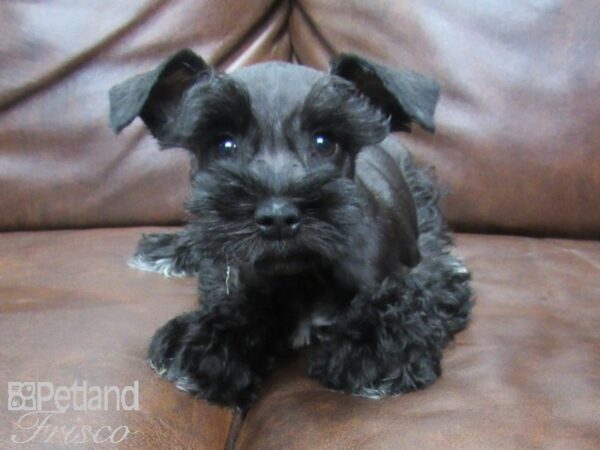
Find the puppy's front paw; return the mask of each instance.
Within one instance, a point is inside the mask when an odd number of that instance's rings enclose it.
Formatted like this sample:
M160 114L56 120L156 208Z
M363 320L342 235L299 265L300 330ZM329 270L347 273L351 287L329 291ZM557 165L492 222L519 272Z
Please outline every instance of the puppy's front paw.
M391 342L365 343L348 341L329 342L310 355L308 374L329 388L368 398L379 398L420 389L434 382L440 374L440 358L422 348L412 347L401 342Z
M233 406L244 410L256 399L259 382L259 378L252 370L248 363L234 355L235 350L222 346L189 342L184 344L177 356L166 372L165 377L176 385L179 389L196 395L210 402L226 406Z
M175 357L181 348L183 338L187 333L191 323L198 320L199 315L199 311L194 311L189 313L183 314L172 319L156 331L152 338L148 353L147 361L150 367L154 369L159 375L164 376L173 362Z
M186 241L184 233L161 233L157 234L144 234L137 245L136 251L128 263L130 267L140 270L158 273L166 277L182 277L192 275L197 271L196 267L197 261L193 258L194 254L191 242Z
M243 356L244 350L241 337L231 330L223 330L223 324L210 320L203 311L195 311L174 318L158 330L152 338L148 358L149 365L161 376L172 382L180 389L197 395L209 401L226 406L233 406L245 409L256 398L259 382L259 376L255 374Z
M353 353L353 349L349 342L337 344L327 344L316 350L310 355L308 372L309 376L317 380L327 387L349 393L357 393L366 385L372 383L377 376L377 361L372 357L372 353L364 349L355 349L358 353Z

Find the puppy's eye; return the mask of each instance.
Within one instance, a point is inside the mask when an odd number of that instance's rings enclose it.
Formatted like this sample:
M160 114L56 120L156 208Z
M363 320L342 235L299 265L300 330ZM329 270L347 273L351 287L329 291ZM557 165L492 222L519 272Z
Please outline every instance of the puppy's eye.
M330 157L336 154L339 148L339 144L334 140L325 134L317 134L313 136L313 140L312 142L314 153L319 156L326 157Z
M218 138L216 148L220 156L227 157L233 156L236 152L238 148L238 144L234 138L228 135Z

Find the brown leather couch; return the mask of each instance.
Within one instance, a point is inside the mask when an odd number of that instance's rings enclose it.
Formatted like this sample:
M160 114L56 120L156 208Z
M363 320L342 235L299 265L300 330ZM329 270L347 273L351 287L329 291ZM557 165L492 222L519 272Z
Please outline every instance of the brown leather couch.
M489 448L600 449L600 29L599 1L467 0L378 1L106 0L99 2L41 1L0 3L0 261L0 376L2 396L8 401L7 382L51 382L55 387L84 381L95 386L126 386L139 382L139 410L67 411L50 416L38 432L43 417L22 421L23 412L0 406L0 448L62 448L69 437L72 448L322 449ZM188 191L188 160L183 150L159 152L139 120L117 137L107 128L108 87L155 64L181 47L191 47L223 71L262 60L288 60L324 68L334 51L355 51L376 60L420 71L438 79L443 86L435 136L417 130L401 136L421 163L433 166L450 191L443 205L456 235L457 250L472 268L477 299L470 327L446 350L441 380L422 392L376 401L334 393L307 378L303 356L277 373L267 382L261 397L245 418L186 395L156 376L143 362L152 331L172 316L192 308L196 301L194 279L167 279L128 268L126 262L141 232L182 223L182 203ZM70 428L109 431L125 426L133 433L117 444L74 443Z

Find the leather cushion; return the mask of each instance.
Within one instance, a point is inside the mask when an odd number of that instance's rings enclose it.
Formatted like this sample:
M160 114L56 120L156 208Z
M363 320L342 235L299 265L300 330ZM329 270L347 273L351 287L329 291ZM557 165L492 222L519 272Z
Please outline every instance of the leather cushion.
M306 361L301 358L274 374L267 382L259 401L251 410L239 431L238 449L415 448L596 448L600 445L599 332L600 308L600 242L469 235L458 235L458 250L474 273L473 285L477 296L471 324L445 352L442 379L424 391L378 401L353 397L330 391L306 377ZM172 384L158 378L143 362L151 333L168 319L196 306L196 287L194 279L169 279L127 268L126 263L143 228L105 230L3 233L0 237L0 299L1 381L46 381L69 385L75 380L87 380L90 384L124 386L140 380L140 411L66 413L62 420L66 425L78 419L89 425L127 425L139 433L127 439L131 448L167 447L223 448L232 414L178 391ZM1 409L0 420L13 430L20 414Z
M108 87L136 73L154 66L178 48L189 46L223 69L268 59L294 60L324 68L332 54L340 50L355 51L387 64L419 70L442 81L443 93L436 117L439 131L433 137L419 130L404 137L420 161L435 166L452 193L444 203L450 221L457 230L593 237L600 236L600 150L600 103L596 94L599 74L596 48L600 37L600 9L592 2L493 2L474 6L462 1L386 2L379 4L351 1L253 2L251 9L237 0L168 2L139 0L124 3L110 0L98 7L91 4L68 5L52 0L39 5L10 2L0 4L0 53L4 56L0 69L0 210L0 229L48 228L180 222L182 215L182 202L187 192L187 155L177 151L159 153L138 120L117 139L106 126Z
M176 389L173 385L159 378L145 363L147 348L151 336L158 327L174 316L197 306L196 281L192 279L169 279L128 268L126 263L141 232L150 230L130 228L81 231L30 232L0 234L0 361L0 379L4 395L7 382L52 382L55 387L86 383L90 386L116 386L120 389L139 381L139 411L117 411L113 401L107 411L77 411L70 408L63 414L57 414L49 419L50 428L33 438L28 448L52 445L64 448L66 434L58 432L45 442L54 426L78 427L89 426L95 431L104 426L115 428L127 426L133 433L120 444L120 448L194 448L210 450L224 448L232 417L231 411L210 405ZM7 410L5 400L0 411L0 422L4 424L2 438L9 446L13 433L20 442L31 437L34 430L20 430L17 423L24 412ZM24 420L23 427L34 422L33 418ZM89 440L82 447L91 448L95 445ZM107 437L108 431L101 431L99 437ZM44 413L36 418L43 421Z
M600 98L600 60L598 56L600 9L598 3L561 0L549 2L513 0L482 2L426 0L422 1L366 2L359 0L302 0L294 3L290 32L296 59L302 63L325 68L331 55L340 51L352 51L391 65L420 71L439 80L442 85L442 95L436 114L437 131L434 137L420 130L404 138L419 160L436 167L440 178L449 186L451 193L444 204L450 221L456 230L590 237L600 237Z
M290 47L287 31L287 5L258 0L249 7L238 0L185 0L176 2L144 0L67 3L50 0L39 3L0 2L0 193L0 230L173 223L182 221L184 199L189 188L187 154L176 150L161 152L137 120L117 138L108 127L108 90L113 85L157 65L180 48L191 47L210 63L224 70L263 60L290 59Z
M473 271L476 300L471 323L444 352L442 377L430 387L420 392L379 400L363 399L330 391L306 377L306 361L302 359L278 372L268 383L259 401L249 413L239 434L237 450L324 449L458 448L463 449L565 448L594 449L600 447L600 332L598 326L600 319L600 243L595 242L467 235L459 235L458 250Z

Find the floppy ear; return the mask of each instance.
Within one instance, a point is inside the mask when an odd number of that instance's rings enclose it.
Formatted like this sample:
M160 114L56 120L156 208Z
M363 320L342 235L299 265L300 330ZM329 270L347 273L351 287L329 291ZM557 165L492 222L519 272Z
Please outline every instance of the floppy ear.
M198 56L191 49L184 49L175 54L162 64L153 70L140 74L112 87L109 92L110 112L110 125L114 132L118 133L129 124L138 116L142 119L151 133L163 146L173 146L179 143L169 140L169 120L176 116L179 107L186 90L194 84L201 78L211 73L212 69Z
M415 72L393 69L374 63L356 55L343 53L332 60L330 72L354 83L359 92L366 96L374 106L378 108L391 118L391 131L411 131L410 125L413 120L432 133L435 129L433 116L440 92L440 86L436 81L425 77Z

